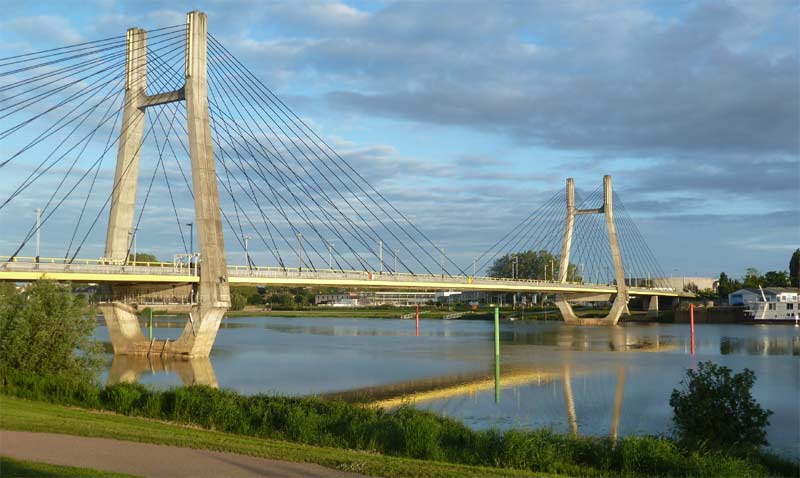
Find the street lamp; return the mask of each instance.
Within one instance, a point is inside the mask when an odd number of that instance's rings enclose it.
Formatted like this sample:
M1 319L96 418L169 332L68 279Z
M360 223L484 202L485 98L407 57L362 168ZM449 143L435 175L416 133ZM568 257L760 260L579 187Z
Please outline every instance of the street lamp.
M298 272L302 272L302 251L303 253L302 244L302 234L298 232L297 234L298 244Z
M189 222L185 224L185 225L189 227L190 232L189 233L190 241L189 254L193 254L193 222Z
M131 244L132 242L133 248L133 258L134 266L138 258L137 249L137 238L136 238L139 228L133 227L135 228L131 228L131 231L127 234L130 236L130 240L129 244Z
M193 261L193 222L189 222L185 225L189 227L190 248L189 246L189 264L191 268Z
M35 261L37 264L40 260L40 245L41 215L41 211L40 207L35 209L36 217L36 240Z
M246 264L251 270L251 261L249 257L248 246L248 241L253 238L249 235L245 235L243 236L244 244L244 248Z

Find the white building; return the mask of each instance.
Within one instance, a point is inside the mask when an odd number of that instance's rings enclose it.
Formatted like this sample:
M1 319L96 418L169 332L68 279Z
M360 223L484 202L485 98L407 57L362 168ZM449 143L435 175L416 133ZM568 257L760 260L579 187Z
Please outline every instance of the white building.
M766 287L768 288L763 288L764 296L767 302L797 302L800 295L800 289L794 288ZM751 302L756 302L763 301L761 290L754 288L744 288L729 294L728 299L730 305L746 305Z
M333 294L318 294L315 298L315 305L325 305L333 307L355 307L359 306L359 296L355 293L337 293Z

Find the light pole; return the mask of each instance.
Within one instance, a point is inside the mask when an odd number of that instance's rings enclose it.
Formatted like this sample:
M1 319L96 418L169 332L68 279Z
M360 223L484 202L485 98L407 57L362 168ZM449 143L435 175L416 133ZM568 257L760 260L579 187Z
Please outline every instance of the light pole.
M189 255L193 254L193 222L189 222L185 225L189 227L190 233L189 231L190 240Z
M444 277L445 273L445 249L443 248L441 248L441 267L442 271L441 274L442 278Z
M297 234L298 244L298 273L302 272L302 251L303 253L302 246L302 234L298 232Z
M36 240L35 261L37 264L40 260L40 232L41 222L40 217L41 211L40 207L35 209L36 217Z
M329 242L328 244L329 262L329 268L332 272L333 268L333 260L332 256L333 248L333 244Z
M382 275L383 265L383 244L382 240L379 240L379 275Z
M475 258L473 258L473 275L472 273L473 278L476 277L476 263L477 259Z
M139 229L140 228L133 227L135 228L131 228L131 230L128 234L130 237L130 243L132 243L133 247L133 262L135 266L137 259L137 233Z
M244 235L243 237L244 243L244 247L245 257L246 263L249 269L251 269L251 262L249 256L248 245L248 241L253 238L252 237L248 235Z

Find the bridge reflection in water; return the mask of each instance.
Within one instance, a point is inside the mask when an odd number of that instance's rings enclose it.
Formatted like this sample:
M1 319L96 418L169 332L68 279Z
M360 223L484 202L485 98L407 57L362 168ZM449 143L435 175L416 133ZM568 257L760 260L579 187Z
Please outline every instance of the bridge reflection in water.
M205 385L218 388L217 378L209 357L184 358L171 356L167 357L162 357L158 355L114 355L108 374L107 382L109 385L124 382L133 383L138 382L143 373L173 373L177 375L185 386L198 385Z
M478 393L493 390L499 378L501 388L505 389L533 384L537 385L560 380L562 384L567 424L572 435L579 435L578 422L572 388L572 374L585 375L591 373L590 369L574 367L567 365L559 370L555 368L551 370L523 368L516 366L507 369L498 377L492 377L490 372L448 375L326 394L322 397L386 408L395 408L405 404L415 404L462 396L473 396ZM208 357L185 359L175 357L114 355L107 378L107 384L138 382L143 374L168 373L177 374L184 386L203 385L219 388L214 369ZM626 368L620 365L617 369L616 386L610 433L611 438L615 443L618 437L626 376Z

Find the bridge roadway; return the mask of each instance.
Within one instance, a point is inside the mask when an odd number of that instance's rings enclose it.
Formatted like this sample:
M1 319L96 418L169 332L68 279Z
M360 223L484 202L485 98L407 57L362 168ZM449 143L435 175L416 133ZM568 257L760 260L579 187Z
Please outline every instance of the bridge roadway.
M616 285L500 278L357 271L337 270L299 270L295 268L228 266L228 280L233 285L294 286L319 286L365 288L393 288L398 289L506 292L591 293L603 294L616 292ZM76 259L71 264L62 259L41 258L37 263L34 258L18 257L11 260L7 257L0 257L0 281L24 282L45 279L83 283L158 283L179 284L200 282L196 269L185 264L140 262L124 264L111 264L95 259ZM673 289L660 288L628 287L631 296L653 296L676 297L686 295Z

